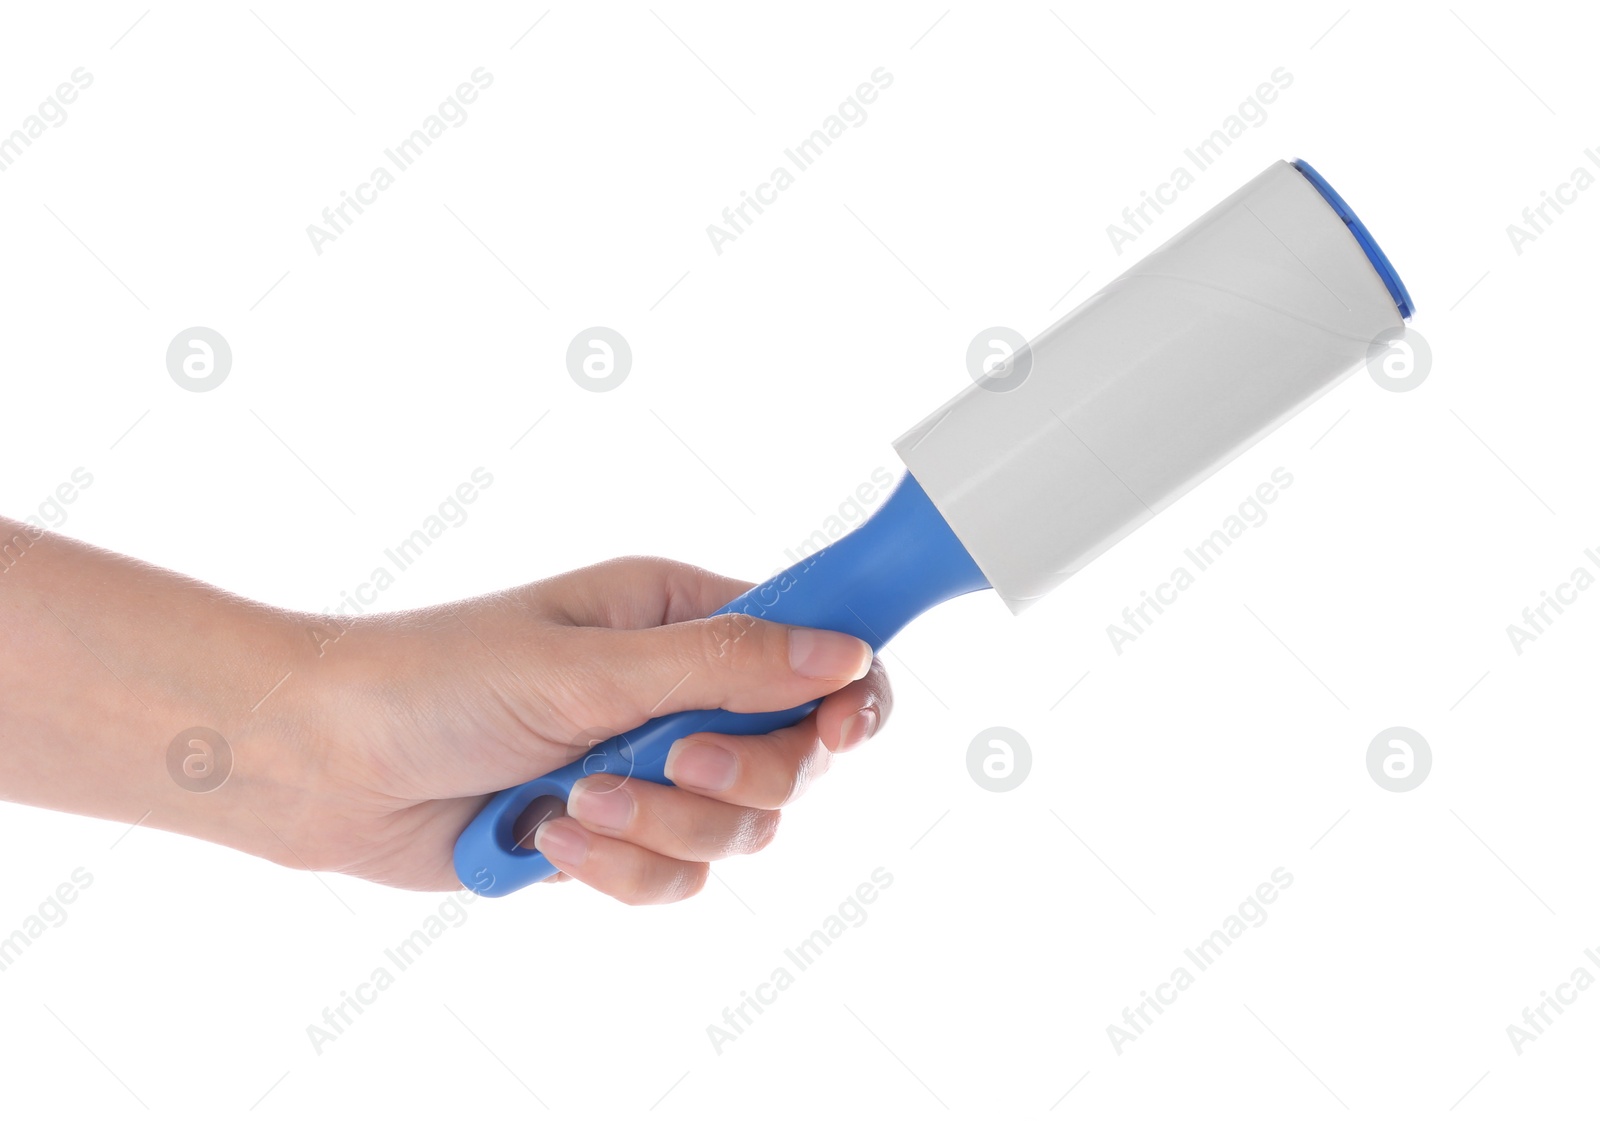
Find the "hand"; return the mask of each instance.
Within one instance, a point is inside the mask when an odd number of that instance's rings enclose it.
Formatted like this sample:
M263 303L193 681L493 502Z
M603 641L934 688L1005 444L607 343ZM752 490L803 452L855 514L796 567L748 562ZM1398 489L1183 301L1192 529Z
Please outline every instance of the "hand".
M531 806L532 842L567 876L629 903L667 902L693 895L706 881L709 861L762 848L773 836L782 808L828 768L832 755L864 742L888 717L892 700L883 668L855 637L736 617L703 618L751 586L686 565L644 557L616 560L510 591L437 608L354 619L281 612L158 569L0 518L0 798L199 836L297 868L334 870L413 890L455 890L454 839L494 792L549 772L587 753L595 742L666 712L705 708L773 712L824 696L816 712L792 728L761 736L694 735L674 745L666 769L676 788L600 775L581 780L563 811ZM190 754L212 748L189 735L198 728L226 743L214 759ZM211 767L195 782L191 762Z
M851 636L736 617L703 618L752 585L686 565L650 558L627 557L490 597L398 616L356 621L342 635L330 628L319 636L326 679L316 750L326 761L294 829L309 862L399 886L438 890L459 886L449 860L455 838L492 792L548 772L586 754L595 743L666 712L707 708L749 712L780 710L825 695L817 711L793 727L762 736L695 735L674 745L666 766L675 787L600 774L581 779L566 808L534 806L519 825L519 840L538 848L561 872L628 903L670 902L693 895L705 885L711 860L760 850L774 837L782 808L827 770L833 754L859 745L881 725L892 705L886 674L866 644Z

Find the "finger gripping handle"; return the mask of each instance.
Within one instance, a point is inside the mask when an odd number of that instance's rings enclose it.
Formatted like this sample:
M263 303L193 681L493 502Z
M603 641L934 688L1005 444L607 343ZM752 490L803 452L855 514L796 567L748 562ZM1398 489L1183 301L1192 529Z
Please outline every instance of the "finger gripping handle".
M745 735L762 734L797 722L817 707L815 701L780 712L739 714L716 710L687 711L653 719L635 730L599 743L586 756L553 772L494 795L458 839L455 850L455 869L463 885L483 896L500 897L555 874L556 869L543 854L520 845L538 825L534 824L519 839L515 825L534 800L548 795L567 801L576 782L587 775L605 774L671 785L665 776L665 762L673 743L697 731Z
M715 614L744 613L759 619L850 633L878 650L915 617L939 602L990 584L913 477L907 474L877 512L857 529L719 609ZM667 784L664 763L673 744L686 736L706 732L754 736L792 725L816 709L817 700L793 708L769 713L732 713L721 710L693 710L654 718L633 731L612 737L569 765L493 796L461 835L455 847L455 870L464 886L483 896L502 896L551 876L556 869L541 853L517 844L516 822L537 797L548 795L567 800L576 781L587 775L603 773Z

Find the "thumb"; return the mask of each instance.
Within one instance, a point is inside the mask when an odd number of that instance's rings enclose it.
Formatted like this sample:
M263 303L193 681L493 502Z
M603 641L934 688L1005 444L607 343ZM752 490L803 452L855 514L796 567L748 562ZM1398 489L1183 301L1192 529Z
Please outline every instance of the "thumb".
M872 651L868 644L846 633L761 621L745 614L731 614L634 631L586 630L585 680L594 687L591 703L602 722L630 728L654 716L685 710L720 708L735 712L778 711L821 697L865 676L872 664Z

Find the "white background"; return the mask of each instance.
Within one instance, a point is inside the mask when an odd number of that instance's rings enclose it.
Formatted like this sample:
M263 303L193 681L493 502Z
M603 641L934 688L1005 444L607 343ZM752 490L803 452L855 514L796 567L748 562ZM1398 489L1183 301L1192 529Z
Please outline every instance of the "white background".
M1600 947L1593 698L1600 592L1590 591L1519 654L1505 630L1600 545L1592 499L1593 269L1600 191L1590 190L1517 255L1505 230L1600 144L1591 80L1594 20L1572 8L1176 5L688 7L490 5L459 11L265 5L32 5L3 16L0 130L13 129L78 66L94 84L0 179L5 394L0 509L25 517L79 466L93 474L60 531L286 607L327 609L480 465L496 484L382 599L383 609L446 602L626 552L664 553L757 580L893 455L888 442L964 385L967 342L996 323L1034 334L1277 158L1306 157L1352 202L1410 284L1434 367L1420 389L1391 394L1361 371L1019 619L987 593L948 605L908 628L888 657L899 703L885 733L792 809L771 849L724 865L701 898L666 909L629 909L572 884L479 903L320 1057L306 1031L443 900L292 871L181 837L13 806L0 814L0 932L12 930L79 866L94 884L0 979L0 1093L8 1114L419 1115L813 1115L1168 1116L1204 1106L1234 1116L1508 1116L1592 1103L1600 996L1587 991L1519 1057L1505 1030ZM304 231L479 66L494 77L469 114L319 257ZM1294 485L1137 643L1115 652L1105 630L1280 466ZM847 134L719 257L704 231L880 66L894 81ZM1105 230L1281 66L1293 85L1121 258ZM1115 1052L1108 1029L1279 866L1294 885L1135 1042ZM880 866L894 886L720 1056L706 1032ZM568 341L594 323L626 335L635 365L619 389L587 392L565 372ZM235 364L220 389L188 393L167 376L167 343L196 324L228 338ZM1398 724L1432 744L1432 773L1411 793L1387 792L1367 773L1368 742ZM1032 745L1032 771L1012 793L985 791L967 772L972 737L998 724Z

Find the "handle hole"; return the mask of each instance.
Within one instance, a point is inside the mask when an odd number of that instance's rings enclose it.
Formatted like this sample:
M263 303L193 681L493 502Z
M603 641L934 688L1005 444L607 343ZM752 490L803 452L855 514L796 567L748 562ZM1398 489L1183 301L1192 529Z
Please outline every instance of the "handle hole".
M514 846L519 850L529 852L536 851L533 846L533 836L541 824L553 818L568 816L565 801L556 795L542 795L535 798L518 817L513 827Z

